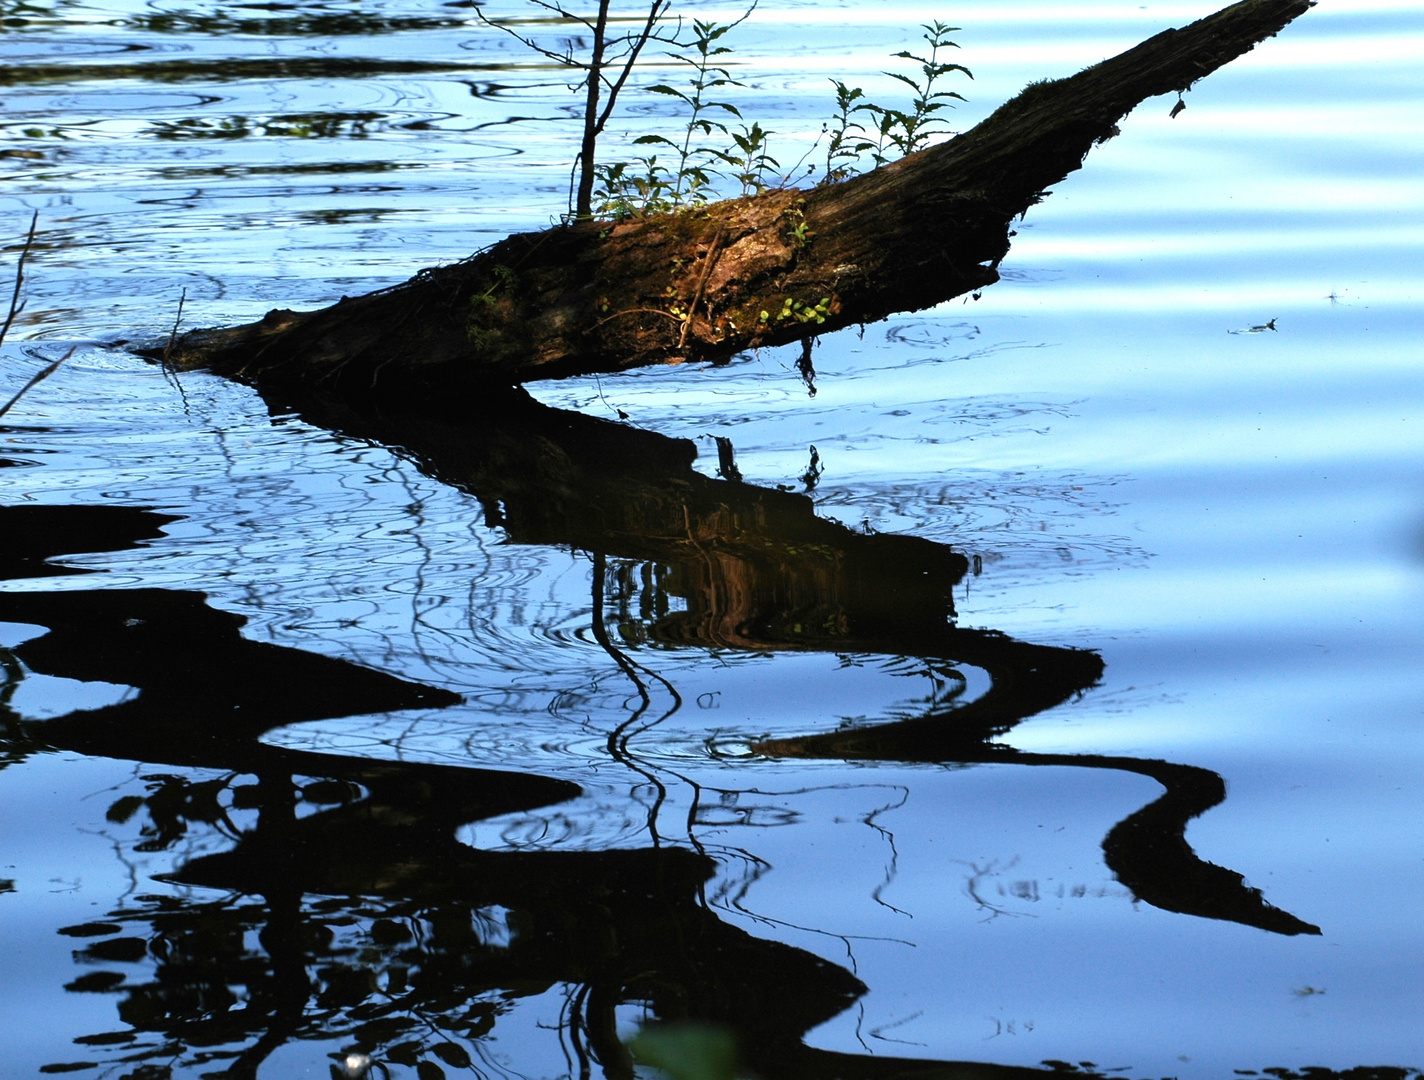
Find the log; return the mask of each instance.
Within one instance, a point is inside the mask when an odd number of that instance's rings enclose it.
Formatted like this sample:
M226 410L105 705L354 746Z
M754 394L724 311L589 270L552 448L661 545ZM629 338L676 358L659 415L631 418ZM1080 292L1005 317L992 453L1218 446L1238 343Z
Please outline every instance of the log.
M1122 54L1062 80L1033 84L967 133L845 182L808 189L780 189L680 212L618 221L585 221L510 237L460 263L421 271L407 282L314 312L274 310L256 324L196 331L142 352L182 368L204 368L256 382L318 385L356 394L405 388L425 397L661 363L724 362L746 349L787 344L980 290L998 280L997 267L1009 250L1013 222L1080 165L1091 148L1118 133L1117 122L1147 97L1180 91L1277 32L1313 5L1311 0L1242 0L1182 29L1168 29Z

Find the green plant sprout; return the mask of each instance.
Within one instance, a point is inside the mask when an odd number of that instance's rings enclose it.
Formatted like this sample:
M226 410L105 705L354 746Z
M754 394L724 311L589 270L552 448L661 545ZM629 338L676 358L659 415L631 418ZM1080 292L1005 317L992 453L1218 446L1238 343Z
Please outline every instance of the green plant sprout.
M601 185L595 193L598 216L620 219L632 216L669 212L678 208L672 197L672 186L667 169L659 165L655 154L634 159L644 169L640 172L629 172L630 162L621 162L597 167L597 179Z
M831 80L836 92L836 114L831 122L823 126L822 133L827 139L826 168L821 182L825 184L834 183L854 174L862 153L875 148L875 143L865 138L866 128L853 119L854 113L870 109L869 103L862 101L865 92L859 87L851 88L841 81Z
M945 76L957 71L974 78L968 68L958 64L941 62L938 55L942 49L959 47L947 35L960 29L936 21L922 25L924 39L930 46L929 57L924 57L905 51L897 52L894 57L914 61L920 65L920 78L892 72L883 73L910 87L914 94L909 111L890 109L871 103L855 107L875 117L876 142L873 148L873 159L877 167L891 161L887 151L892 147L903 157L924 147L932 135L944 130L945 120L935 114L952 106L952 101L964 101L963 96L956 92L935 89L936 82ZM837 83L838 97L842 88Z
M767 310L760 310L758 322L763 325L794 322L805 324L814 323L818 325L824 324L830 312L831 298L823 297L813 306L790 297L786 297L778 313L774 316Z
M772 133L761 128L759 123L755 122L748 128L744 124L738 132L731 133L735 149L722 155L724 160L736 170L732 177L742 185L742 196L759 193L768 187L767 178L771 172L780 168L779 162L767 153L768 138Z
M744 197L793 183L769 149L771 133L756 121L746 123L738 106L725 98L729 89L743 87L728 65L732 51L723 38L753 13L756 3L730 24L695 19L690 39L682 38L680 19L676 30L664 29L673 0L643 0L637 19L612 14L612 0L597 0L597 12L587 17L576 14L560 0L527 1L591 32L591 39L568 39L560 51L544 47L522 32L515 21L480 17L556 63L583 73L575 88L585 91L582 145L574 163L577 185L570 219L620 219L673 212L706 204L732 181ZM964 97L943 87L942 79L956 72L973 77L967 66L942 60L943 51L959 46L948 36L959 29L937 21L923 25L926 55L904 50L892 55L919 66L912 74L884 72L913 91L908 108L891 108L868 100L863 90L833 79L836 112L820 133L826 142L823 184L839 182L859 172L863 156L869 154L874 168L921 149L948 127L940 113ZM672 98L687 111L678 135L646 134L632 141L635 146L664 148L665 152L604 163L596 161L596 145L649 40L668 45L667 59L690 70L684 83L661 82L643 88L643 92ZM802 224L792 229L789 238L796 247L804 247L812 237ZM633 23L626 33L614 33L613 25Z
M667 145L678 155L671 199L678 205L692 205L707 201L715 172L712 162L734 163L731 153L719 148L694 143L694 139L711 137L716 132L725 136L729 134L726 124L711 118L711 113L720 112L742 119L740 111L730 103L713 99L708 96L724 87L739 87L744 85L733 79L729 70L715 63L718 58L730 54L731 49L716 42L752 13L751 9L740 19L728 25L699 20L694 21L693 58L673 52L665 54L675 61L693 68L687 91L662 83L647 87L647 92L673 97L687 105L691 111L680 142L658 135L646 135L635 140L635 145Z
M490 340L489 326L499 305L499 294L508 293L518 284L518 277L512 269L503 265L497 265L480 281L478 289L469 297L466 327L467 338L478 350L487 347Z
M477 14L484 23L507 33L527 47L566 68L583 73L570 88L584 93L583 130L580 151L573 164L578 180L572 215L583 220L592 217L593 189L597 178L596 145L644 48L650 40L681 47L675 33L669 37L660 30L673 0L650 0L646 15L634 21L633 28L624 34L610 33L610 23L624 21L611 17L611 0L598 0L597 13L590 19L553 0L528 0L532 4L558 16L560 20L584 27L591 35L587 58L575 54L575 41L569 40L562 51L548 49L521 32L512 20L490 20L477 8Z

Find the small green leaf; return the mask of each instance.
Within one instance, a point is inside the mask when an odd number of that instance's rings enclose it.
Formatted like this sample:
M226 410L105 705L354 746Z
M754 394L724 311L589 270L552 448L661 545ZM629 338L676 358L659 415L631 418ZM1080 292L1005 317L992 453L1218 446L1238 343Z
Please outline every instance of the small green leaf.
M694 1023L678 1023L645 1028L630 1040L628 1045L636 1061L662 1070L674 1080L736 1080L736 1043L733 1035L724 1028Z

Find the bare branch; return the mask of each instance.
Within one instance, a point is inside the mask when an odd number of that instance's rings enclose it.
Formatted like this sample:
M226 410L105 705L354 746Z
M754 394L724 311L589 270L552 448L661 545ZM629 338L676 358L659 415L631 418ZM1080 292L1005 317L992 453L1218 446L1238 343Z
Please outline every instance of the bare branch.
M536 43L533 39L515 30L509 23L491 20L477 9L477 16L480 21L507 34L529 49L561 65L584 71L588 71L589 65L575 59L571 48L561 53L549 49ZM563 10L540 0L528 0L555 12ZM585 25L592 32L595 28L583 19L573 16L566 16Z
M167 344L162 354L161 361L163 368L167 370L168 362L181 320L184 304L186 300L186 287L181 294L173 327Z
M603 80L601 74L605 61L606 31L611 0L599 0L597 23L592 42L585 83L586 95L583 120L584 130L578 157L579 177L575 203L576 218L584 219L592 217L591 201L595 175L595 161L596 141L599 129L594 121L599 114L598 99ZM654 0L655 7L664 0Z
M535 42L506 26L493 22L489 24L508 34L530 50L542 55L560 65L586 71L589 66L573 58L572 52L558 53L540 46Z
M17 263L15 282L8 314L0 331L0 343L2 343L11 326L24 307L24 302L20 300L21 289L24 278L23 273L24 263L32 247L36 231L38 211L33 212L31 224Z
M49 364L34 376L0 409L0 418L4 417L17 402L33 387L51 375L72 355L76 347L71 347L64 355Z
M646 34L628 34L610 41L605 50L606 58L611 51L618 51L620 47L634 46L618 53L611 61L606 59L604 67L613 67L626 62L625 71L630 71L632 64L636 62L638 52L650 41L680 49L686 48L690 43L679 39L683 23L679 15L676 29L668 36L656 31ZM616 80L601 75L601 80L606 88L612 91ZM617 86L620 90L628 75L624 74L616 82ZM603 123L608 119L604 116Z
M601 134L613 110L620 92L627 80L644 46L652 37L657 23L670 5L671 0L653 0L642 33L638 36L617 80L610 86L605 106L598 118L593 130L595 135Z

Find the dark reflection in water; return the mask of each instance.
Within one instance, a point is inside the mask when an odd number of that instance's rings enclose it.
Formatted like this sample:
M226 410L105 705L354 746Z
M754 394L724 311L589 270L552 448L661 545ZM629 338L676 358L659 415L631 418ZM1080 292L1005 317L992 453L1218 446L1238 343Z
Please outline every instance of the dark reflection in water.
M239 3L207 12L186 10L165 11L153 10L133 12L107 24L152 36L176 34L299 37L370 36L413 31L460 28L470 21L458 13L460 8L474 8L473 0L441 4L447 11L441 14L417 15L397 15L343 3ZM64 0L48 4L34 0L8 0L0 5L0 25L11 31L42 31L62 24L67 10L78 8L82 5Z
M1320 929L1269 905L1239 874L1197 859L1183 837L1186 824L1226 798L1223 780L1215 772L1186 765L1107 756L1027 754L992 741L1018 724L1097 683L1103 667L1097 653L1034 645L954 625L952 590L969 568L965 557L919 537L863 534L816 516L807 496L706 477L694 470L695 444L541 405L522 393L512 393L493 417L473 421L387 413L383 421L311 408L320 423L345 427L407 449L430 475L473 492L515 543L568 543L586 550L660 564L659 587L687 604L676 613L653 612L642 633L662 643L772 651L817 650L895 655L969 664L991 673L992 686L982 697L890 723L810 737L764 741L756 749L767 755L926 762L996 762L1117 769L1149 776L1168 789L1160 799L1115 827L1103 843L1107 864L1138 898L1166 910L1233 921L1284 934L1320 934ZM624 616L618 623L623 640L638 640ZM618 656L606 633L599 640ZM595 581L596 603L605 590Z
M79 574L91 571L47 562L51 558L64 555L130 548L163 535L162 527L178 518L149 511L120 507L60 506L22 506L0 507L0 580Z
M98 80L130 79L162 84L196 81L222 83L244 80L306 79L367 79L380 76L433 74L485 70L501 70L509 66L390 58L315 56L204 59L172 58L134 60L131 56L124 62L81 64L18 64L0 70L0 86L28 86L62 82L67 88Z
M661 1020L699 1020L731 1029L750 1069L765 1077L1042 1076L1042 1070L838 1054L805 1047L804 1033L846 1008L867 989L847 970L790 946L757 938L717 917L703 893L717 866L703 851L659 842L631 851L480 851L455 840L459 825L561 804L581 794L576 784L535 774L364 759L267 746L258 736L281 725L332 717L454 706L459 696L333 659L243 638L241 617L211 609L202 593L152 589L0 593L0 619L47 628L5 657L0 715L6 760L56 748L180 771L146 774L147 794L115 801L111 821L145 820L140 848L165 851L199 825L229 837L230 850L186 859L167 881L219 890L220 900L142 894L101 919L60 931L80 940L72 992L117 993L120 1028L78 1040L134 1078L167 1076L175 1066L247 1078L278 1048L294 1040L336 1040L388 1067L489 1070L490 1036L518 998L563 991L559 1036L573 1074L631 1077L633 1067L617 1035L616 1008L632 1004ZM962 556L927 540L864 534L816 517L809 498L696 473L694 444L547 408L515 392L474 419L368 411L309 401L302 411L325 426L400 447L433 476L473 492L513 543L570 545L594 553L594 637L642 692L633 716L608 736L609 754L649 707L648 672L630 657L631 645L875 653L923 661L947 688L916 715L819 734L766 740L756 748L767 756L1072 766L1130 771L1158 780L1166 794L1113 828L1102 845L1108 865L1139 899L1169 911L1233 921L1288 935L1320 931L1269 904L1236 873L1197 859L1182 835L1188 821L1225 798L1220 776L1193 766L1099 755L1022 754L994 738L1097 683L1103 667L1098 655L953 626L952 589L968 569ZM156 536L170 516L130 508L0 507L0 569L10 578L61 572L45 556L132 547ZM22 719L7 704L25 671L135 688L123 702L42 721ZM991 688L964 702L955 663L988 671ZM255 825L239 829L228 809L255 812ZM192 768L220 771L216 779L180 775Z

